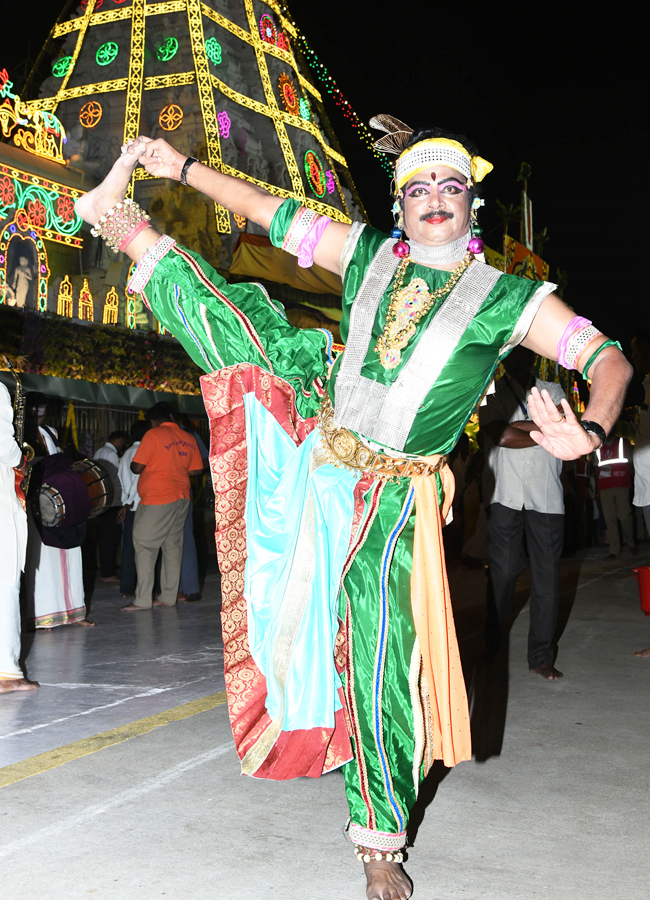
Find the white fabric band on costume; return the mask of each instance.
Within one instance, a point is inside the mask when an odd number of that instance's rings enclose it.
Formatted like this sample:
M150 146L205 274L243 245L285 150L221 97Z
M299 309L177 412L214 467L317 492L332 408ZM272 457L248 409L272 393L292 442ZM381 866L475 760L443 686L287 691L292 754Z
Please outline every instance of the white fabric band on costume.
M340 258L341 279L344 279L349 264L351 260L362 232L365 228L366 224L362 222L354 221L351 226L343 246Z
M441 146L422 142L414 146L412 150L404 154L396 161L395 182L398 189L413 175L418 171L427 166L438 164L446 165L456 169L468 179L471 175L471 161L470 157L451 147Z
M282 245L282 249L297 257L300 244L320 214L315 211L300 205L294 216L285 237Z
M410 256L417 263L430 266L445 264L461 260L467 251L471 235L469 230L465 235L455 241L439 246L435 246L422 244L412 239L406 239L410 249Z
M174 239L167 235L162 235L143 255L126 287L135 293L141 293L148 283L156 265L169 251L176 243Z
M592 325L588 326L575 332L570 338L567 345L564 356L565 360L565 368L574 370L580 357L590 342L596 337L602 334L599 330Z
M351 823L349 827L348 836L353 843L372 849L388 851L394 850L398 850L405 846L407 838L406 831L399 833L386 833L369 829L362 826Z
M360 375L366 357L379 304L393 277L399 261L392 252L393 240L388 238L379 248L367 270L350 312L349 335L335 387L335 424L360 434L384 448L403 451L419 408L426 394L439 376L469 324L503 273L474 260L429 323L422 338L396 380L389 386Z
M282 245L283 250L297 257L299 267L308 268L313 265L313 253L321 238L324 231L331 219L312 210L300 206L293 218Z

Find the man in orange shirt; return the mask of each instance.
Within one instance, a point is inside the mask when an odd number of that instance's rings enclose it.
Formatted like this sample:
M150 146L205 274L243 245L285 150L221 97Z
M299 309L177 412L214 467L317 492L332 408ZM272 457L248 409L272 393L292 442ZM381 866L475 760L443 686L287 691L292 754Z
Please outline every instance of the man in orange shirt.
M137 588L134 602L124 607L125 611L136 611L157 606L172 606L176 604L183 553L183 529L190 501L190 478L203 472L203 464L196 440L174 422L169 405L161 401L148 412L152 427L144 436L131 464L131 470L140 476L138 490L141 499L134 518L133 537L137 575ZM162 550L161 589L160 597L152 602L155 565L159 550Z

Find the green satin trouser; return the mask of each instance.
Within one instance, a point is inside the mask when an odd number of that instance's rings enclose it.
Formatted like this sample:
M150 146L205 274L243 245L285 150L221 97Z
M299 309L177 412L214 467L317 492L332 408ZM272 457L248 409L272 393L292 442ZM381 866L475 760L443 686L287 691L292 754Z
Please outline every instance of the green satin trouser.
M360 530L365 536L343 581L339 614L347 625L348 663L343 679L352 723L355 758L343 768L352 823L369 829L393 834L405 832L410 810L415 802L422 773L423 734L420 694L420 653L414 652L416 637L411 608L411 578L415 509L414 491L408 479L396 484L375 485L367 495L365 517Z

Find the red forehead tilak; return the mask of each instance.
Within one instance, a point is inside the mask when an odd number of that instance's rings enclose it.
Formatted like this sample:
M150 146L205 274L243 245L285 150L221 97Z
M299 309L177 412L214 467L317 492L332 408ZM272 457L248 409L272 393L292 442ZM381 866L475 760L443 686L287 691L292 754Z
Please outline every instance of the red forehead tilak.
M432 171L431 176L432 181L436 182L436 173Z

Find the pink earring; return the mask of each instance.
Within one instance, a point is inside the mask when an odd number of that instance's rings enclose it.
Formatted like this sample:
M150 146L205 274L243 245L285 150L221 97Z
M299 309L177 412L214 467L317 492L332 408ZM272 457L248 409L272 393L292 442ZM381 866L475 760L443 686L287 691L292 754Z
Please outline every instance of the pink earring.
M403 225L403 213L399 201L395 200L392 210L394 218L394 226L391 232L391 237L397 239L392 248L393 254L399 258L405 258L409 255L410 249L408 244L402 239Z

